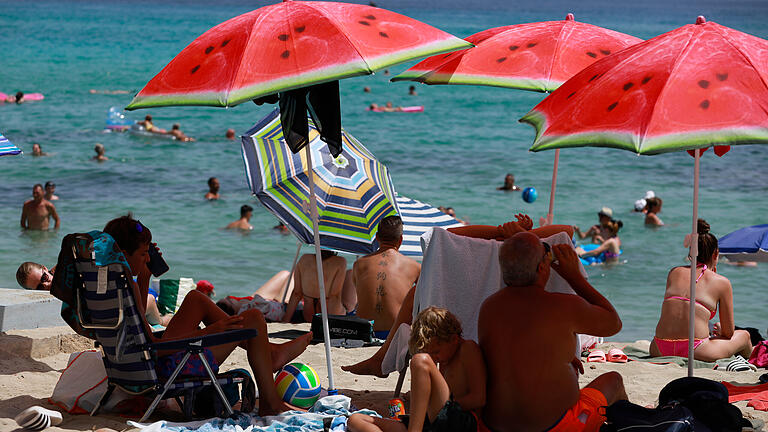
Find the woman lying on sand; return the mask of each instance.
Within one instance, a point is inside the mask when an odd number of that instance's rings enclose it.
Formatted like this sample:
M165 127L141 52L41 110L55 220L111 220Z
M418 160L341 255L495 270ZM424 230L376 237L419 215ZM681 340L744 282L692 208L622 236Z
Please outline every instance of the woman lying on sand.
M709 232L711 226L702 219L698 219L698 248L696 280L696 304L694 352L694 359L710 362L737 354L749 359L752 349L749 332L743 330L735 330L734 324L732 287L728 279L717 273L716 266L719 254L717 238ZM669 272L660 317L654 338L650 346L650 355L655 356L688 356L688 333L691 266L681 266L674 268ZM715 330L710 337L708 324L715 316L718 305L720 322L715 325Z
M251 328L258 330L258 335L246 341L214 346L202 353L210 360L214 360L217 365L225 361L232 351L239 346L247 351L249 364L252 370L259 393L259 415L263 416L275 414L290 409L278 396L274 384L272 374L304 351L312 337L311 333L284 344L269 344L266 323L262 313L254 309L231 317L217 307L211 299L200 291L194 290L187 294L177 312L169 323L164 333L158 340L166 341L218 333L229 330ZM149 259L148 249L152 238L149 229L128 215L110 221L104 228L104 232L111 235L122 250L133 273L137 278L137 283L133 283L134 298L146 300L151 274L147 266ZM163 357L172 361L174 369L183 356L183 351ZM141 301L138 306L143 317L146 306L146 301ZM153 335L145 318L144 323L148 334ZM201 322L205 325L205 329L200 329Z

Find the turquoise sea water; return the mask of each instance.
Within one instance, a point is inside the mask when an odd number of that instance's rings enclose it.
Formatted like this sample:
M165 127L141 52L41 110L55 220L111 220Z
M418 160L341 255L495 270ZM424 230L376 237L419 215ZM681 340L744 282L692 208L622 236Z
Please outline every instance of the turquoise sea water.
M22 261L31 260L53 266L63 234L102 228L107 220L130 211L150 227L171 268L170 277L185 276L213 281L218 295L250 293L274 273L290 266L296 247L295 239L272 231L276 220L248 194L238 143L222 138L229 126L242 133L273 108L246 104L230 109L191 107L148 110L161 128L177 121L198 143L185 143L101 132L109 106L126 106L131 95L91 95L88 89L137 91L191 40L215 24L268 3L232 0L213 2L192 1L140 2L53 1L0 1L0 51L0 92L43 92L45 102L0 106L0 131L26 152L24 156L0 158L0 287L15 287L15 270ZM407 96L408 83L388 83L389 76L380 74L341 81L343 125L387 165L399 193L434 204L452 206L472 223L498 224L523 211L537 220L547 211L553 152L528 153L534 130L516 121L544 97L540 94L506 89L465 86L417 86L418 96ZM591 226L600 207L611 206L622 221L623 265L589 267L590 281L617 306L625 325L617 340L652 337L669 268L684 263L683 235L690 231L693 159L684 153L642 157L618 150L582 148L562 151L555 214L555 222ZM579 20L648 38L695 21L696 15L764 38L768 37L768 4L761 1L650 1L633 4L613 1L551 2L376 0L380 6L412 16L461 37L495 26L558 19L572 11ZM764 168L768 158L767 146L741 146L719 159L709 152L702 158L700 212L718 237L742 226L768 222L768 177ZM736 323L765 329L768 303L768 264L754 268L718 267L734 284ZM51 180L56 183L63 228L58 232L21 232L18 222L22 203L31 196L31 185ZM665 200L661 217L668 226L655 230L645 228L639 215L630 214L632 203L650 189ZM540 196L534 204L523 203L519 194L496 192L506 172L513 172L521 186L536 186ZM219 229L238 217L239 207L246 202L256 207L253 232L244 235ZM368 104L389 102L399 105L425 105L424 114L372 114L363 110ZM202 200L209 176L221 179L223 199L215 203ZM95 143L105 144L110 162L99 164L90 161ZM39 142L50 157L31 158L33 142ZM409 64L392 68L393 75L407 68ZM372 94L362 93L363 86L371 86ZM140 111L130 115L140 119L146 112Z

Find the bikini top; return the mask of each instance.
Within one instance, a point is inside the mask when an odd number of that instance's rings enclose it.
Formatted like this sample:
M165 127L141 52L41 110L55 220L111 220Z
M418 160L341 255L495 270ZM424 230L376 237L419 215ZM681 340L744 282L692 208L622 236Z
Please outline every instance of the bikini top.
M709 320L713 319L716 315L716 306L714 310L709 308L705 305L697 300L694 302L708 310L711 314ZM670 299L674 299L679 300L690 302L690 298L679 296L669 296L664 298L664 302ZM706 264L704 264L702 273L698 276L695 282L698 283L699 279L700 280L707 268Z

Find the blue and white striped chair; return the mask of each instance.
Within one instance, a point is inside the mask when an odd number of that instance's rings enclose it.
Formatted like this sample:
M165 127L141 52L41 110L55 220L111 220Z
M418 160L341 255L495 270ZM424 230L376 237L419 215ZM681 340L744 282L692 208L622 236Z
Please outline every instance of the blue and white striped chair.
M140 421L145 421L163 398L175 397L184 410L185 417L191 417L196 395L204 388L213 386L226 414L231 416L233 412L221 385L245 383L243 377L221 375L217 377L202 352L204 348L247 339L256 336L256 330L246 329L187 339L153 343L146 332L130 285L131 271L122 253L108 234L94 231L73 238L71 252L74 258L76 271L73 284L77 318L81 327L93 333L103 352L103 359L108 379L108 390L90 415L95 414L105 404L116 388L133 395L156 395ZM183 358L167 380L160 379L155 369L159 351L185 351ZM206 372L204 377L184 377L179 374L193 354L198 354Z

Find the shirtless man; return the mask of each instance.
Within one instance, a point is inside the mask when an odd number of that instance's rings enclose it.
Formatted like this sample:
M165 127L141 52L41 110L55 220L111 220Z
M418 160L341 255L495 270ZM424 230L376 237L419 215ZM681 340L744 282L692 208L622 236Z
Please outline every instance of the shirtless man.
M219 180L215 177L210 177L207 182L209 189L204 198L207 200L216 200L220 198L219 190L220 186Z
M613 212L611 208L603 207L598 214L599 220L599 224L593 226L585 233L581 231L579 227L574 225L573 229L580 239L583 239L590 236L592 243L600 244L612 237L615 237L615 233L611 230L609 222L611 222L613 218Z
M167 133L171 135L179 141L189 142L193 142L196 140L193 138L188 136L183 132L180 129L180 123L176 123L172 125L172 129Z
M597 431L605 419L597 410L627 397L621 377L617 372L609 372L598 377L583 389L579 391L578 375L584 371L580 359L576 358L577 333L611 337L621 329L621 320L610 302L592 287L580 273L577 256L570 245L554 245L551 250L532 233L518 233L505 241L499 251L499 259L506 287L487 298L481 307L478 320L478 338L487 366L488 384L483 419L489 428L496 431L541 431L551 427L557 431ZM545 292L544 288L552 269L556 270L573 288L577 295ZM536 362L517 354L521 346L538 355ZM515 332L515 344L508 343L511 329L525 329Z
M253 226L249 222L252 216L253 207L246 205L241 206L240 213L240 219L230 223L226 227L226 229L237 229L246 231L253 230Z
M321 313L320 294L315 254L304 254L297 263L294 278L294 288L284 316L288 320L294 313L299 301L304 300L303 317L305 322L311 322L315 313ZM343 298L342 294L346 272L346 261L343 257L337 256L335 252L322 250L321 253L326 300L328 314L335 315L346 315L347 311L343 303Z
M47 181L44 186L45 192L44 198L47 200L51 201L58 200L59 198L55 193L56 186L54 182L50 181Z
M398 250L402 242L402 233L403 227L401 218L397 216L388 216L380 221L376 235L380 248L375 252L359 259L354 264L352 274L358 301L357 316L374 321L374 330L380 339L385 339L397 316L403 302L408 292L417 282L421 267L419 263L399 253Z
M96 156L93 156L92 159L93 160L101 163L109 160L109 158L105 156L105 148L103 144L99 143L97 143L94 147L94 151L96 154Z
M60 227L60 221L54 205L43 197L45 193L42 185L37 184L33 186L33 199L26 201L23 206L20 223L23 229L44 230L49 229L49 218L53 218L55 222L54 228L57 229Z

